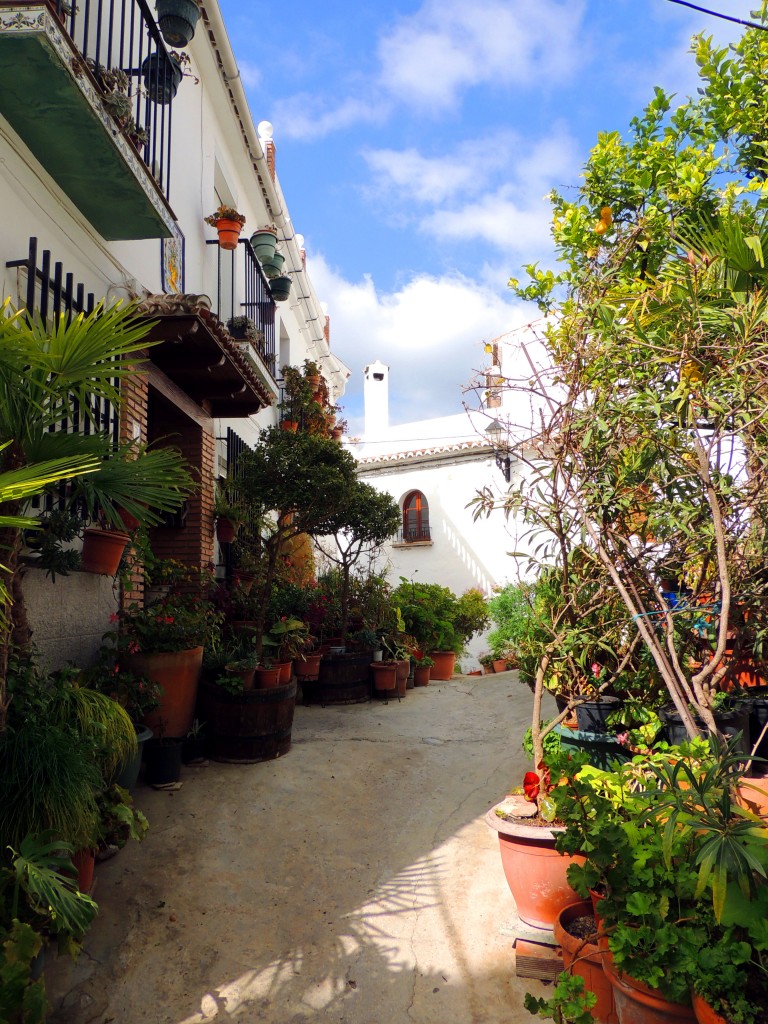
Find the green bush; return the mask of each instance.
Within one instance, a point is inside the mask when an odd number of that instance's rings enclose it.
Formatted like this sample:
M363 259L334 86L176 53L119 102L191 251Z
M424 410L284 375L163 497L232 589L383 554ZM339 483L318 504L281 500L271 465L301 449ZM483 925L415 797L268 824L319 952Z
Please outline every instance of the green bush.
M487 639L495 660L512 655L519 661L521 654L535 627L535 620L532 606L536 588L536 584L523 582L508 585L496 594L488 603L490 618L494 625Z

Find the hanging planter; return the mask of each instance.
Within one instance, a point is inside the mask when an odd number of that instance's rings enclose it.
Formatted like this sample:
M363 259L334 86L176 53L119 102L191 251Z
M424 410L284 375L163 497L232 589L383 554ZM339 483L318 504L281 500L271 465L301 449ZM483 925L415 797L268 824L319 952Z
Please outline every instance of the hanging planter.
M156 0L158 26L165 42L171 47L178 48L186 46L193 38L196 26L200 16L200 10L196 0Z
M183 76L182 68L177 58L156 52L148 56L141 65L142 78L147 95L154 103L164 105L170 103L176 95Z
M234 541L237 534L238 526L235 522L224 516L218 516L216 520L216 530L217 540L221 543L225 543L230 544Z
M96 574L114 576L116 575L123 553L130 539L129 534L118 531L105 530L98 528L87 528L84 532L83 548L81 554L81 566L84 571Z
M272 280L280 276L286 258L281 253L275 252L269 260L262 261L262 269L267 279Z
M262 264L271 261L275 255L277 240L277 228L271 224L260 228L250 236L250 243L256 256Z
M222 204L214 213L204 218L206 223L216 228L219 238L219 244L220 248L231 251L236 249L241 231L246 220L245 216L232 207Z
M290 277L286 275L276 277L269 282L269 290L272 297L276 302L284 301L288 299L292 282Z

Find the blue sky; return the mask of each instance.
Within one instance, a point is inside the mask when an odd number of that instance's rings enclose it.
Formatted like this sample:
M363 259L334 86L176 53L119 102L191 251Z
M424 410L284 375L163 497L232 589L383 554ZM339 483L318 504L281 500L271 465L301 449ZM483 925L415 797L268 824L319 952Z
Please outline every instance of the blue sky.
M318 294L329 306L332 347L353 371L343 402L352 434L361 432L363 366L378 357L390 365L390 419L394 423L460 411L464 387L484 364L482 343L526 323L536 312L512 299L506 283L528 261L552 264L547 193L553 186L565 192L578 186L581 168L600 131L625 130L659 85L684 98L697 89L696 68L689 50L690 35L702 31L724 41L738 38L741 28L663 0L400 0L394 3L296 0L283 8L241 0L220 0L255 122L272 121L278 174L296 232L305 236L309 271ZM748 19L749 0L711 0L713 10Z

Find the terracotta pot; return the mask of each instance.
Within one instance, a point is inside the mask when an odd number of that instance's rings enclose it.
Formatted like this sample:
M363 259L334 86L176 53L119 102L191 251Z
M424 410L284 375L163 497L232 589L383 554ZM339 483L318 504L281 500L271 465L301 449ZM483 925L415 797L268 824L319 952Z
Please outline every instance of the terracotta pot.
M768 817L768 777L743 779L737 786L737 798L740 805L755 814L763 818Z
M727 1020L710 1006L703 997L694 992L692 995L692 1004L694 1013L698 1024L728 1024Z
M242 228L242 224L238 221L221 219L217 221L215 226L219 237L219 245L221 249L228 250L235 250L237 247Z
M400 697L406 696L407 688L407 682L410 671L410 659L397 660L396 667L397 691Z
M429 654L435 664L431 667L430 680L449 680L453 677L456 658L455 652L436 651Z
M415 686L425 686L429 685L431 669L431 666L424 666L414 668L414 680Z
M280 426L283 431L291 432L295 433L298 429L298 421L289 420L285 419L286 420L282 420Z
M256 689L264 689L276 687L280 684L280 667L276 666L269 668L258 666L255 671L254 685Z
M85 894L89 894L93 888L95 867L95 850L84 848L73 853L72 858L72 862L77 872L77 883L79 891Z
M225 667L228 675L237 676L241 678L243 683L243 690L249 690L253 688L255 676L255 667L252 666L241 668L233 664L227 664Z
M626 974L616 972L611 955L607 954L604 958L604 970L612 985L615 1004L620 1024L686 1024L696 1019L692 1008L667 1000L658 989L650 988L638 980Z
M81 554L81 566L83 570L92 573L112 576L116 575L123 553L130 539L129 535L123 532L96 528L87 528L84 532L83 548Z
M498 833L503 870L521 920L537 928L552 929L559 912L569 905L578 901L579 897L567 882L566 873L571 863L584 863L584 857L571 857L560 854L555 850L555 838L560 829L503 820L496 815L494 806L486 815L486 823Z
M291 679L292 663L291 661L276 663L274 667L279 669L279 685L290 683Z
M298 679L315 680L318 678L321 658L321 654L306 654L304 659L296 658L293 668L294 673Z
M591 1012L594 1019L602 1024L618 1024L618 1018L615 1007L612 986L603 969L603 954L596 942L585 941L571 934L568 930L568 925L575 919L581 917L594 917L591 901L581 901L569 905L561 911L554 923L554 937L562 952L564 969L576 976L583 978L586 990L593 992L598 996L597 1001Z
M237 532L237 525L229 519L219 515L216 520L216 532L217 538L220 543L232 543L235 539Z
M160 684L163 690L159 706L144 717L143 722L158 738L183 737L189 732L193 721L203 654L203 646L176 652L142 653L122 656L123 666L134 673L151 679Z
M499 673L507 671L507 663L506 659L496 659L493 663L493 669L494 673Z
M484 674L495 674L495 669L493 663L489 665L483 664L482 669Z
M390 661L370 662L370 669L372 676L374 689L377 691L387 691L389 692L397 690L397 663Z

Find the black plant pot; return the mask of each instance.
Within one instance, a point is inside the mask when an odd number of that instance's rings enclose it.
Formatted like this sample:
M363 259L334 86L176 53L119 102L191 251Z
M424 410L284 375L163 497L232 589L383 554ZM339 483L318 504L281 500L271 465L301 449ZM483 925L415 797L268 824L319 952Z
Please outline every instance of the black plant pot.
M730 709L717 711L714 714L715 723L727 740L740 734L741 738L738 749L744 753L749 753L750 721L750 703L741 703ZM670 744L677 745L690 739L679 714L674 706L667 706L659 710L659 716L663 724L665 737ZM708 733L705 724L699 716L694 716L694 722L702 737Z
M752 700L749 719L750 749L758 741L768 720L768 688L762 687L750 690L750 696ZM757 757L768 759L768 730L766 730L755 752ZM757 766L759 773L765 773L768 769L768 765Z
M141 68L144 85L148 96L153 102L163 105L170 103L176 95L183 76L182 69L178 62L173 56L167 57L163 54L157 52L149 55L143 62Z
M200 15L200 11L196 0L157 0L156 4L158 25L164 40L170 47L177 49L187 45L194 36L196 25Z
M183 739L150 739L145 745L144 761L145 767L144 781L150 785L162 785L179 781L181 773L183 744Z
M575 710L578 729L584 732L600 734L607 734L609 730L607 723L607 716L617 710L621 703L617 697L611 696L604 696L597 700L584 702L576 706Z

